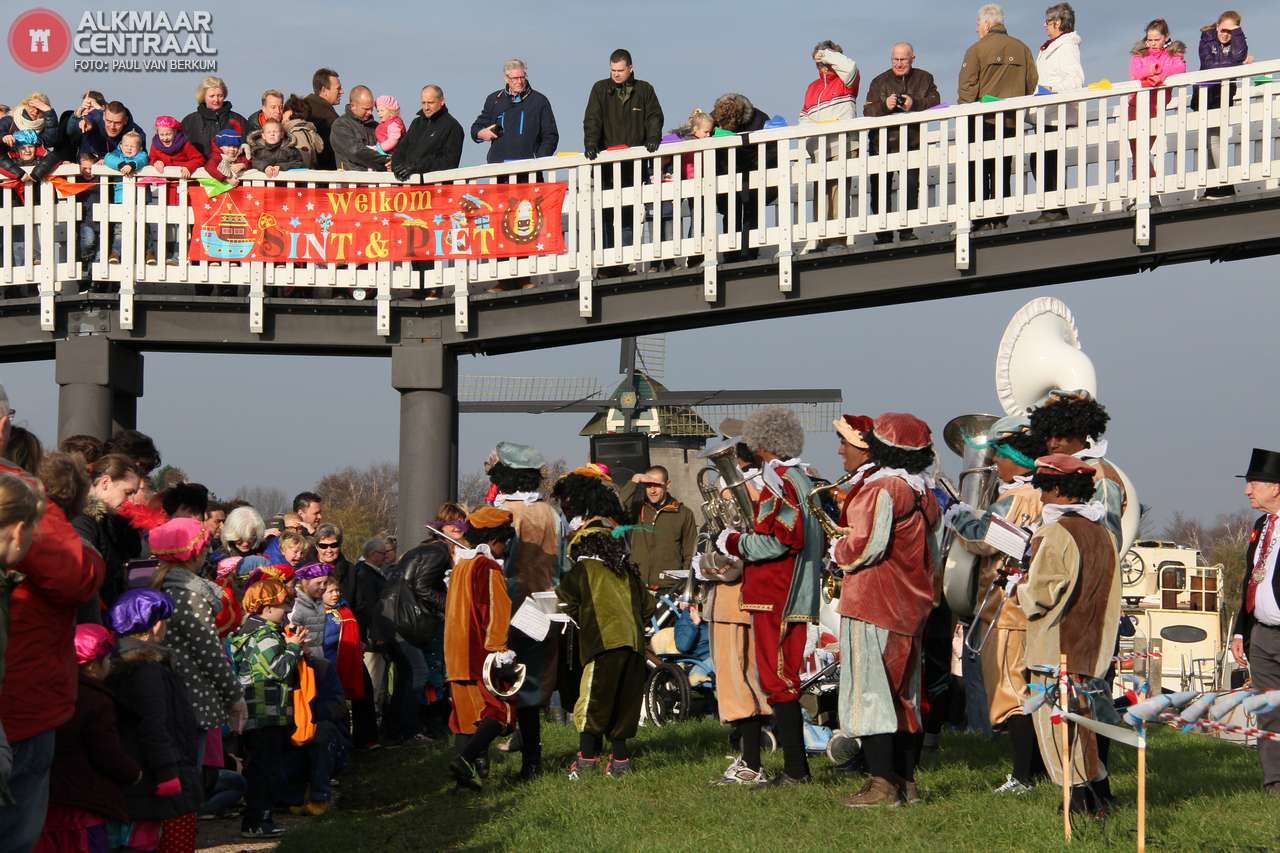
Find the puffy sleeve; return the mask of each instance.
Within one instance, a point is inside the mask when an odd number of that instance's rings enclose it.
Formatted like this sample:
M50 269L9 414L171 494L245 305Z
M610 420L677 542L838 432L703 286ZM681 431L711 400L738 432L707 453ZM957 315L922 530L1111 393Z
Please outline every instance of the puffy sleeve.
M799 508L799 494L790 480L783 478L783 498L765 490L758 505L754 532L749 534L731 534L725 538L725 552L748 561L764 561L777 559L794 549L798 550L804 547L804 529L803 516Z
M1042 528L1032 539L1030 565L1027 578L1018 586L1018 604L1030 620L1035 620L1054 610L1071 589L1077 579L1080 560L1080 554L1073 538L1057 523Z
M836 564L845 569L855 569L873 565L882 559L888 548L892 537L894 514L892 496L885 488L866 487L858 495L847 513L851 526L848 533L837 541L833 547Z
M512 604L508 593L505 579L500 569L495 565L489 570L484 572L484 581L487 585L486 595L488 603L484 643L486 651L505 651L510 624Z

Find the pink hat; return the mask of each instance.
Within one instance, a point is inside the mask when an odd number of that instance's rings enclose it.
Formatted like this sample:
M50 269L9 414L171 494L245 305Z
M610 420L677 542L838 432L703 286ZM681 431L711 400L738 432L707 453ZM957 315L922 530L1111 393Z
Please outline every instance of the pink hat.
M229 576L233 575L241 562L242 558L237 556L228 556L218 561L216 568L216 580L222 581Z
M400 105L397 99L393 96L388 95L378 96L375 102L375 106L380 109L385 109L400 110Z
M162 115L156 118L155 125L156 128L164 128L179 129L182 125L175 117L167 115Z
M76 626L74 644L78 664L83 665L97 661L111 652L115 645L114 635L106 628L97 624L88 623Z
M169 562L184 562L199 554L209 539L209 532L199 520L184 517L172 519L156 527L149 532L148 541L153 556L162 561Z
M915 416L905 413L885 412L875 419L872 430L874 437L885 444L898 449L912 451L923 450L931 445L931 433L927 424Z

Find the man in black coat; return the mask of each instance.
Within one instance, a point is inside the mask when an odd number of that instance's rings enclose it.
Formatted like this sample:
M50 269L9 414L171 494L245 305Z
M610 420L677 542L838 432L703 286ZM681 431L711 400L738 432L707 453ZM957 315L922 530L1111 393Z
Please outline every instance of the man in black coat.
M662 135L663 113L655 91L651 84L635 78L631 54L626 49L617 49L610 55L610 77L594 83L588 98L583 123L584 153L587 158L594 160L600 151L619 146L630 147L643 145L650 153L657 151ZM603 211L602 228L602 247L611 249L614 244L613 207L608 207ZM623 207L621 226L623 243L631 243L633 227L631 205ZM613 189L612 169L601 169L600 174L602 190ZM633 184L633 168L622 168L622 188ZM651 164L646 161L642 169L644 181L651 176ZM613 268L601 272L617 275L621 270Z
M357 85L351 92L346 111L332 126L327 150L332 151L338 169L353 171L385 171L389 159L375 150L377 121L372 117L374 103L372 92L367 86Z
M1277 571L1277 554L1280 550L1280 452L1254 448L1247 474L1244 492L1253 508L1264 513L1254 524L1247 551L1241 603L1232 633L1230 650L1238 666L1248 667L1255 690L1274 690L1280 688L1280 575ZM1259 738L1259 756L1263 772L1263 786L1267 793L1280 797L1280 741ZM1280 712L1258 715L1258 727L1267 731L1280 732Z
M100 159L116 147L126 133L133 131L141 135L143 140L142 149L146 150L146 133L134 120L128 108L120 101L112 101L102 108L86 111L73 121L68 120L64 127L69 148L73 147L78 153L91 152Z
M430 83L421 90L420 109L404 137L393 151L392 170L399 179L405 180L412 175L456 169L460 162L465 133L459 122L449 113L442 88Z
M554 154L558 144L558 131L550 103L546 96L531 88L527 76L527 67L521 59L511 59L504 64L505 86L489 95L480 114L470 127L473 141L491 143L486 162L497 163L550 156Z
M307 96L305 100L310 110L309 119L314 125L318 134L324 143L324 149L316 158L315 168L325 170L336 169L336 162L331 143L331 127L340 118L335 108L341 101L343 90L340 77L336 71L328 68L319 68L313 75L312 85L313 93Z

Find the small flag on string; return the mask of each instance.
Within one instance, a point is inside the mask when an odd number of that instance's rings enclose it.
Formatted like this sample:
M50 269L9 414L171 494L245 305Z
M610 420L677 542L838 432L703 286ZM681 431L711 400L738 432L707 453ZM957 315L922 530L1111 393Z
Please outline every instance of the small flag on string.
M201 177L196 180L206 190L209 197L213 198L230 191L234 188L231 184L207 177Z

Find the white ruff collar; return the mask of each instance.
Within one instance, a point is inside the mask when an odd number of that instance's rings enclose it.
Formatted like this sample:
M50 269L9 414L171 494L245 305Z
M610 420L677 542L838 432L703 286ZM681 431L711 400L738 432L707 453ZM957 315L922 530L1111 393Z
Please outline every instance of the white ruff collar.
M1106 439L1096 441L1091 440L1089 445L1074 454L1075 457L1083 460L1102 459L1108 453L1108 443Z
M933 478L925 474L912 474L900 468L880 468L864 480L868 484L889 477L896 477L903 480L918 494L923 494L927 491L933 489L935 484Z
M488 544L479 544L475 549L455 548L454 555L454 560L455 564L482 555L497 562L501 563L501 561L493 555Z
M568 527L569 531L575 532L584 526L586 520L581 516L576 516L569 522Z
M540 492L518 492L510 494L500 493L494 499L494 505L505 502L522 502L526 504L532 504L542 499Z
M1067 505L1055 504L1047 504L1042 507L1041 516L1042 525L1048 525L1059 521L1062 516L1068 514L1077 515L1093 522L1099 522L1106 516L1106 510L1102 502L1095 501L1085 504L1071 504Z
M1008 482L1000 482L998 485L998 492L1002 495L1011 490L1029 485L1033 475L1015 475L1012 481Z
M778 469L804 465L799 458L791 458L786 460L774 459L766 462L761 473L764 485L778 497L785 497L782 475Z

